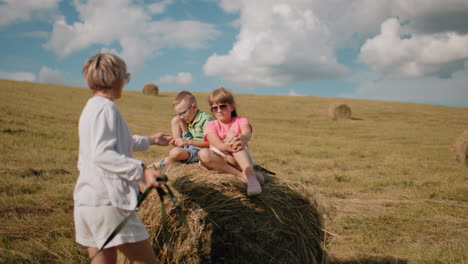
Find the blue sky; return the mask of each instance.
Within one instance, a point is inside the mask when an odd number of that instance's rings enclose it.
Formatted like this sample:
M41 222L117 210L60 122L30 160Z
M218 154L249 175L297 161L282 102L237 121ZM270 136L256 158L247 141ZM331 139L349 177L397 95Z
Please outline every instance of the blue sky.
M8 79L60 84L85 87L81 74L82 64L88 57L100 52L113 52L124 58L133 77L126 89L139 90L147 83L154 82L164 91L190 90L207 92L221 86L231 89L236 93L250 93L301 96L305 95L409 102L468 107L468 1L464 0L328 0L157 0L0 0L0 79Z

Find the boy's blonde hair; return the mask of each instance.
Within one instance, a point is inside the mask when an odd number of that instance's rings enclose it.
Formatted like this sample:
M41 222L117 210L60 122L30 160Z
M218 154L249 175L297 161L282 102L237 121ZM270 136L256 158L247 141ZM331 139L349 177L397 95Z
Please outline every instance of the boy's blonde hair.
M94 56L88 59L84 64L82 71L83 76L90 89L95 90L107 90L115 88L118 85L129 78L129 74L127 72L127 67L125 62L121 58L116 55L109 53L102 53Z
M188 104L195 104L197 103L194 95L188 91L182 91L178 93L173 101L172 107L175 108L176 104L177 105L184 100L186 100L190 103Z
M234 97L231 91L222 87L221 87L212 91L209 96L208 101L210 106L212 106L215 104L221 104L225 103L226 104L235 105L235 102ZM235 108L231 113L232 117L237 117L237 113Z

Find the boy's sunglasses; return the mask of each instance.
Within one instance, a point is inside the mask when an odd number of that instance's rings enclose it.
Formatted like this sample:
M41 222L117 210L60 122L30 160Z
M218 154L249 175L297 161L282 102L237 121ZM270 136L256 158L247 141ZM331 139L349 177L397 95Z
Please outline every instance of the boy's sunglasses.
M210 110L211 108L211 112L216 112L221 111L227 109L228 105L224 104L222 104L220 105L211 107Z
M175 114L178 116L182 116L186 114L188 110L192 108L192 105L191 105L185 110L181 112Z

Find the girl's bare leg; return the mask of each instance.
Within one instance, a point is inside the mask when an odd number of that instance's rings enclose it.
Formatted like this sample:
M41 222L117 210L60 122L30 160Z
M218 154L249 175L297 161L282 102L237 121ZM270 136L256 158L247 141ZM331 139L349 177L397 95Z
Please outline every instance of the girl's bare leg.
M260 183L258 181L252 166L251 160L246 150L244 149L233 154L233 156L236 160L243 173L247 179L247 193L249 196L256 195L260 194L262 190L261 187Z
M264 182L264 175L260 172L254 172L255 176L260 184L263 184ZM229 131L226 136L226 141L230 141L231 140L235 137L239 135L238 133L231 131ZM228 162L232 164L237 164L233 166L235 166L239 169L242 170L237 163L237 162L233 156L228 156ZM250 161L250 165L253 166L254 162L253 158L251 155L250 151L244 145L244 150L246 151Z
M215 170L234 175L245 181L246 179L244 174L240 171L234 167L229 164L228 163L224 158L207 148L202 148L198 153L199 159L203 165L207 168L211 170Z

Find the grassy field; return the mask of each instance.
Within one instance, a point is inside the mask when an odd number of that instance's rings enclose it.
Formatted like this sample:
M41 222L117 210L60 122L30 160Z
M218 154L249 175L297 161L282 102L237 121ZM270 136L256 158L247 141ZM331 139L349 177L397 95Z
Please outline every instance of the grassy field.
M327 112L329 104L341 100L329 98L252 95L237 94L238 113L247 116L252 123L254 132L251 147L257 162L276 172L278 177L301 182L317 195L326 213L327 249L334 264L357 263L468 263L468 169L456 161L452 145L457 137L468 127L468 108L461 108L402 103L343 99L353 110L353 119L342 122L328 121ZM80 112L91 94L88 89L1 80L0 85L0 263L85 263L86 250L74 243L72 191L78 174L76 167L78 142L77 125ZM143 96L139 91L127 91L117 104L134 134L148 135L155 132L170 131L170 120L173 115L170 106L175 92L164 92L158 97ZM135 155L146 162L158 160L168 153L170 147L155 147ZM207 93L196 93L201 110L208 110Z

